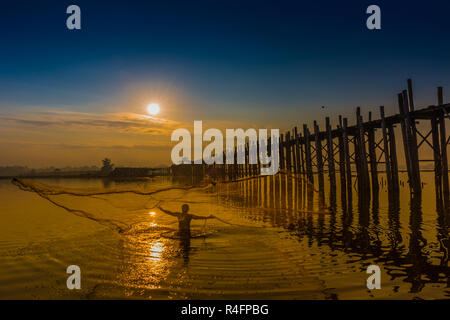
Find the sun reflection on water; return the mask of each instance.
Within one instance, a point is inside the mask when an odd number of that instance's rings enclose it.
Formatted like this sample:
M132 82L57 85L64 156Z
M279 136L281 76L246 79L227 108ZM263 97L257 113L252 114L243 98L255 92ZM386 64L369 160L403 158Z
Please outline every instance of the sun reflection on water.
M149 251L150 251L149 255L149 259L155 261L160 261L161 259L161 255L164 250L164 245L160 240L156 240L154 243L150 243L150 246Z

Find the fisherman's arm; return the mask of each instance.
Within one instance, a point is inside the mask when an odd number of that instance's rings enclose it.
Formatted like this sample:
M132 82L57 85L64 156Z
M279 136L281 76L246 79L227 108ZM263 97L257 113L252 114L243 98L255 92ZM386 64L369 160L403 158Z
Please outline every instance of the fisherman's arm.
M191 214L192 219L212 219L216 217L212 215L206 217L204 216L199 216Z
M163 207L158 206L157 208L164 212L164 213L177 217L178 215L178 213L167 210L162 208Z

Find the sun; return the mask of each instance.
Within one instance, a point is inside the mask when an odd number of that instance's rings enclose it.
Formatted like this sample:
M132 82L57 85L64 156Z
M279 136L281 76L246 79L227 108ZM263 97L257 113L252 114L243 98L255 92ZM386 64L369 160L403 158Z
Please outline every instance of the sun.
M147 112L151 115L157 115L159 113L160 109L160 108L159 104L155 103L150 103L147 107Z

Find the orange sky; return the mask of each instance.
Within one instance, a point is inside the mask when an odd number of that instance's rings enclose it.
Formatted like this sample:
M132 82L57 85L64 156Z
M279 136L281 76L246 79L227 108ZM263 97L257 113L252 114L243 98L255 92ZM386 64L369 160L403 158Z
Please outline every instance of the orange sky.
M117 166L154 166L171 164L170 157L171 148L177 142L171 142L170 137L173 130L180 128L186 128L192 132L193 120L203 120L203 129L216 128L223 130L227 128L280 128L280 133L305 123L312 124L312 120L317 119L322 129L325 116L331 116L332 126L336 127L338 114L349 117L349 123L353 124L355 107L300 108L296 111L263 110L251 113L245 108L229 110L225 107L217 109L217 104L212 104L212 108L208 109L206 101L193 97L174 86L158 83L147 83L128 87L108 98L99 99L98 103L81 106L72 111L62 108L46 108L37 106L3 109L0 113L0 166L21 165L33 168L95 165L100 166L102 159L109 156ZM160 104L162 112L151 118L146 112L146 106L153 101ZM387 116L396 112L395 96L393 92L391 101L385 101ZM373 114L373 118L378 119L378 107L373 107L361 108L366 120L369 109ZM403 159L403 149L401 149L401 135L398 131L397 142L399 160ZM422 159L433 158L425 143L422 148ZM422 132L425 134L429 131L427 122Z

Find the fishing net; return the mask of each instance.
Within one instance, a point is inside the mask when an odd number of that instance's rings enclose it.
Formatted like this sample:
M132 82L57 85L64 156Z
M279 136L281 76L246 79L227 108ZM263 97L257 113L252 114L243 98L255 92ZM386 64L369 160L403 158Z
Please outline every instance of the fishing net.
M134 229L134 232L145 232L139 229L135 229L138 224L148 222L148 216L156 206L166 203L173 204L194 202L186 199L191 191L207 190L211 186L207 185L195 186L164 186L156 184L148 188L139 188L139 184L132 187L107 189L101 188L74 188L64 187L45 184L31 179L21 179L13 178L12 183L24 191L32 192L67 212L81 217L86 218L111 228L121 233L127 233ZM163 221L158 226L166 226L176 223L173 221ZM196 202L202 202L201 198Z
M214 184L192 185L187 186L181 185L165 185L154 182L141 186L137 183L121 188L104 188L98 187L86 188L66 187L46 184L32 179L23 179L13 178L12 183L25 192L31 192L48 201L55 206L60 208L68 213L91 220L108 227L122 234L142 234L173 239L180 239L176 225L178 221L173 217L162 214L157 214L157 219L153 216L160 206L179 212L181 204L187 203L194 207L193 211L197 213L195 205L203 215L206 207L214 201L211 197L215 197ZM191 231L191 238L205 237L215 233L215 229L208 229L206 220L196 220ZM231 226L252 227L260 227L235 223L213 216L214 220Z

